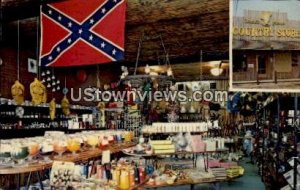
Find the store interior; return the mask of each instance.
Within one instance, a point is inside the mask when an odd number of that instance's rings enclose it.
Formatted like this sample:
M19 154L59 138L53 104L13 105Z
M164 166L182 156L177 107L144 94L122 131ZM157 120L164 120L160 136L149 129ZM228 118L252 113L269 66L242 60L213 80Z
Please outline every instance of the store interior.
M0 5L0 190L40 190L55 189L88 190L171 189L237 190L241 189L296 190L300 188L300 182L296 180L300 162L298 158L298 121L300 101L296 93L229 92L230 65L229 60L229 0L189 0L185 1L177 0L168 1L154 0L127 0L124 40L124 59L111 62L87 64L61 67L50 66L46 67L40 65L42 36L40 7L50 3L67 2L59 0L28 1L2 0ZM102 96L99 100L99 92L125 92L125 96L117 101L111 96ZM165 92L175 94L174 98L162 98L158 100L152 97L155 92ZM182 101L179 92L183 93L186 99ZM141 97L137 94L142 92L145 96Z

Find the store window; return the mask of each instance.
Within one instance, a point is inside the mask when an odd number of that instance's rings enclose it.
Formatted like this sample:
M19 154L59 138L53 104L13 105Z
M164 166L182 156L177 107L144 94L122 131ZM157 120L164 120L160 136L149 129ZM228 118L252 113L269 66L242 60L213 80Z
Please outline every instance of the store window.
M247 67L248 69L247 64L248 66L247 61L247 56L244 54L236 53L238 54L234 54L233 59L233 70L234 72L238 72L247 71Z
M258 67L258 74L266 74L266 64L267 66L266 62L267 60L265 55L258 55L257 59Z
M300 55L295 52L293 52L292 55L292 66L296 66L295 67L299 65L299 61Z

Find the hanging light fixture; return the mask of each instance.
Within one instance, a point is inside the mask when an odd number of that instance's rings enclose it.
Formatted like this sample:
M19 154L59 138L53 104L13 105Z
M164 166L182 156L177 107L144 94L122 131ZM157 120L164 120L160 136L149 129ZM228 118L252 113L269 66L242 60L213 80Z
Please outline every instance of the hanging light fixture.
M47 70L46 73L48 76L50 74L50 70Z
M50 88L51 86L49 82L47 85L47 88Z
M167 76L173 76L173 72L171 67L170 66L167 70Z
M56 84L56 82L54 80L52 83L52 86L55 86Z
M222 74L223 70L221 66L222 66L222 61L212 61L209 63L213 66L212 67L210 70L211 74L214 76L220 76Z
M150 73L150 68L148 64L147 64L145 68L145 73L148 74Z
M60 86L56 86L58 87L55 89L59 91L60 90Z
M42 72L41 76L45 76L46 75L45 72Z
M126 82L130 81L132 85L133 88L138 88L152 81L155 81L161 88L167 87L169 88L172 84L174 80L173 73L171 69L171 66L168 59L168 54L163 42L162 37L161 35L150 37L145 37L143 33L143 36L140 38L138 48L136 60L133 74L128 74L128 71L124 73L124 67L121 68L123 72L120 76L121 80L122 81ZM144 67L144 73L142 74L137 74L138 69L139 65L139 59L143 41L146 39L151 39L151 40L155 39L159 39L161 43L161 47L163 47L165 58L165 68L169 68L170 66L169 72L166 71L163 73L154 69L147 64Z
M51 81L51 78L49 77L48 76L46 80L47 82Z
M52 92L55 92L57 90L54 88L53 87Z
M55 77L53 74L51 78L52 79L53 79L54 81Z
M60 80L57 80L56 84L60 84Z

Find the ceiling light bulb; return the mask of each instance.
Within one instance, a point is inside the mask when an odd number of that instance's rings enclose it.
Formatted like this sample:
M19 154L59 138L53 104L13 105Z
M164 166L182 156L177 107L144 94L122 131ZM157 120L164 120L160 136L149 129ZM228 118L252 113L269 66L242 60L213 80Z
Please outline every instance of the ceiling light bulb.
M150 73L150 68L148 64L147 64L145 68L145 73L148 74Z
M220 68L216 67L218 68L212 68L210 71L213 76L220 76L222 74L223 70L224 69Z
M125 77L124 73L119 77L122 79L126 78Z
M170 76L174 75L173 74L173 72L170 66L167 71L167 75Z

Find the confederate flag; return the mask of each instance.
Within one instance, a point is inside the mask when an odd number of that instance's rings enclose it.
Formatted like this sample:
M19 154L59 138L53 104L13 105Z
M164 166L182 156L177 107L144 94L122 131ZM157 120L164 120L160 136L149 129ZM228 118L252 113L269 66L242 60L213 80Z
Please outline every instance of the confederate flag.
M41 66L74 66L105 63L121 60L124 58L124 42L125 16L126 4L125 0L67 0L61 2L53 3L42 6L41 13L41 41L40 62Z

